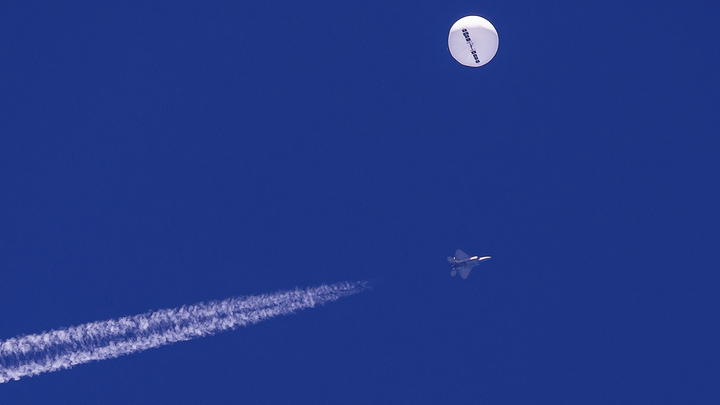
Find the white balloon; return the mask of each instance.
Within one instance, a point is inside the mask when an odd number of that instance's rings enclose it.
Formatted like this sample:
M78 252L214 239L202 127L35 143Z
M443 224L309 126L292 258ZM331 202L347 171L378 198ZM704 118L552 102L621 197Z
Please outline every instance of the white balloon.
M488 63L495 55L497 51L499 42L497 32L492 24L487 20L478 16L466 16L454 23L450 30L448 41L448 46L451 54L458 62L465 66L478 67Z

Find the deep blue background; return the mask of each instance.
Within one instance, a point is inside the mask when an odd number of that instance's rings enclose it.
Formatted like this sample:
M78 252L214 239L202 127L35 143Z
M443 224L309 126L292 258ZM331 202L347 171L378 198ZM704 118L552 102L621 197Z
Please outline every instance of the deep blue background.
M57 2L7 1L0 3L0 339L201 301L351 280L380 279L373 290L317 308L219 335L0 385L0 404L83 403L122 404L288 404L717 403L720 393L719 311L720 142L719 3L675 1L641 2L434 1L362 1L294 2ZM474 70L455 63L446 48L451 23L466 15L483 15L496 26L501 40L498 54L488 65ZM446 258L457 249L493 257L463 280L450 277Z

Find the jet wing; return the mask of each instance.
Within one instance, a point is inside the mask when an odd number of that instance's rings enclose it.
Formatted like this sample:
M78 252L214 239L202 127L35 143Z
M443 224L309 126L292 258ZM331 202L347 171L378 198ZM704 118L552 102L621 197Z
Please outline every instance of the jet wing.
M462 250L458 249L455 254L455 260L461 261L462 260L469 258L470 256L464 252Z
M473 265L469 265L458 268L457 270L460 276L464 279L466 279L468 276L470 272L477 264Z

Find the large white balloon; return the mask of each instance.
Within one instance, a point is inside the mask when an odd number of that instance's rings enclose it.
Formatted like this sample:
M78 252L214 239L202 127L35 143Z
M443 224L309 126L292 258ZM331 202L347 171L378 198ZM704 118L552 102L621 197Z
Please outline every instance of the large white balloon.
M478 16L466 16L454 23L450 30L448 41L448 46L451 54L458 62L465 66L478 67L488 63L495 55L497 51L499 42L497 32L492 24L487 20Z

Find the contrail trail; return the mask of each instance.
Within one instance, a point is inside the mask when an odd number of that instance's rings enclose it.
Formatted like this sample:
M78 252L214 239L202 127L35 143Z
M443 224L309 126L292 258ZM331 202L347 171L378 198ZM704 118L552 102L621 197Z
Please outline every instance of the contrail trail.
M345 282L335 284L253 296L232 298L170 309L166 309L112 320L94 322L72 327L0 341L0 384L23 377L70 368L76 365L96 360L103 360L204 336L258 322L275 316L293 313L298 310L329 302L360 292L369 287L368 282Z

